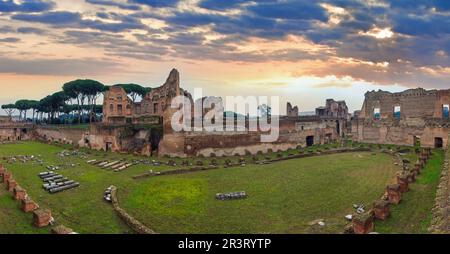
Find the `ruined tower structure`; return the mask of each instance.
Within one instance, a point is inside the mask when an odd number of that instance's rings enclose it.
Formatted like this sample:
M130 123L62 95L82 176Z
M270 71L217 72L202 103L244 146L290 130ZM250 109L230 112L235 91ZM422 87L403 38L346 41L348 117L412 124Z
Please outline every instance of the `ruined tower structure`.
M342 101L336 101L333 99L328 99L326 100L326 104L327 105L316 108L316 115L319 116L324 116L340 118L349 118L349 115L348 108L345 101L341 100Z
M170 73L165 83L161 86L153 89L143 97L142 102L133 102L122 87L118 86L113 86L104 94L103 113L103 122L111 124L120 124L131 123L135 124L146 123L156 123L163 116L164 112L170 105L173 98L180 95L184 95L191 98L191 95L180 87L180 79L179 72L174 68Z
M290 102L288 102L287 105L287 116L290 117L298 117L299 115L299 110L297 106L293 107L292 106Z
M420 145L426 147L434 147L438 148L447 146L450 121L449 117L450 89L446 90L427 90L420 88L416 88L397 93L392 93L380 90L365 93L365 99L361 111L352 118L352 135L354 140L362 142L395 144L410 145Z

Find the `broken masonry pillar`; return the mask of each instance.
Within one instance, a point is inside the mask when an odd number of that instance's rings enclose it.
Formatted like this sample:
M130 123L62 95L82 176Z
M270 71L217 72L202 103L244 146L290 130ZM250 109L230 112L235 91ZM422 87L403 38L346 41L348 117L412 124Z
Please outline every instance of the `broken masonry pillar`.
M412 170L410 170L407 174L407 178L409 183L411 183L415 182L416 178L416 171Z
M13 189L17 186L17 182L14 179L10 178L9 178L6 183L6 186L8 187L6 187L9 192L13 192Z
M57 226L56 226L51 229L51 233L54 234L72 234L73 232L74 231L70 228L66 227L63 225L59 225Z
M13 194L15 199L17 200L21 200L25 199L27 194L25 190L21 187L20 186L16 186L13 190Z
M12 176L10 172L6 171L3 173L3 183L6 183L11 177Z
M373 231L374 226L373 219L373 215L370 213L364 213L356 215L355 215L353 219L352 220L353 229L355 234L367 234Z
M402 192L403 193L408 191L409 189L408 187L409 183L408 178L405 174L397 176L397 182L400 187L400 192Z
M375 218L377 219L384 220L389 216L390 212L390 204L388 201L384 200L379 200L374 203L374 207L373 209Z
M22 206L22 210L27 213L35 210L39 207L38 206L34 201L29 198L26 198L21 201Z
M33 225L39 228L44 227L49 225L52 220L51 211L50 209L38 209L33 211Z
M387 188L388 195L388 199L391 204L396 204L400 203L401 199L401 195L400 186L399 184L391 184L393 185L388 185Z

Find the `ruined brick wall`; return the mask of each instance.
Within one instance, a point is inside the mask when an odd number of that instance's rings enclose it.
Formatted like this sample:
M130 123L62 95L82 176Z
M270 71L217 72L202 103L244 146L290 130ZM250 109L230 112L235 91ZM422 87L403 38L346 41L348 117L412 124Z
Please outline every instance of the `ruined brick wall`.
M348 112L348 108L345 101L336 101L333 99L327 99L324 107L320 107L316 108L316 115L319 116L323 116L347 119L349 114Z
M164 138L159 147L159 155L182 156L199 156L197 155L210 156L213 154L217 156L238 154L243 155L249 152L256 155L259 151L266 152L270 149L274 151L283 150L287 150L299 146L307 146L306 141L308 136L312 137L315 144L322 144L337 140L339 137L336 127L336 122L317 119L317 118L305 120L295 120L291 118L284 118L280 120L279 129L279 136L278 140L272 143L261 143L261 132L252 131L232 132L213 132L215 133L203 132L164 133ZM170 128L169 125L164 128Z
M297 106L293 107L292 107L291 103L288 102L287 105L287 116L290 117L298 117L299 115L299 110Z
M399 93L392 93L384 91L374 91L366 93L362 109L358 116L352 120L352 135L354 139L361 142L380 143L387 143L407 145L413 145L418 140L420 140L421 145L427 147L436 147L438 140L442 140L442 146L445 147L448 142L448 133L450 129L450 119L443 117L443 105L450 103L450 90L426 90L419 88L407 90ZM394 108L401 109L395 115Z
M51 142L56 141L60 143L69 144L78 144L82 140L83 136L88 130L73 128L61 128L55 127L37 126L34 130L34 138L43 141Z
M78 145L82 147L86 147L97 150L105 150L105 151L137 153L144 155L150 155L151 151L151 134L152 130L147 128L129 125L116 125L96 124L91 126L90 130L84 134Z
M180 88L180 81L179 72L174 68L170 73L165 83L161 86L153 89L143 97L141 102L133 102L127 95L124 89L119 86L114 86L104 93L103 114L103 123L117 124L134 123L134 124L147 123L153 121L152 116L156 116L161 117L166 109L169 107L173 98L180 95L185 95L191 98L193 97L186 91Z
M0 141L13 141L17 140L17 131L12 128L0 128Z
M370 118L373 116L373 110L379 107L382 119L394 118L394 107L399 105L401 110L400 115L401 118L429 118L435 116L437 95L437 90L432 90L428 91L424 89L419 88L417 89L412 89L399 93L392 93L384 91L377 91L367 92L365 95L365 107L363 111L364 114L359 117Z
M131 99L127 95L127 94L123 88L119 86L112 86L109 90L104 93L103 112L103 122L115 123L124 122L125 117L131 117L135 110L134 105Z
M0 125L0 141L12 141L29 140L33 138L33 131L34 127L33 125L16 123L6 123L8 124Z
M166 81L162 86L152 89L151 92L147 93L143 99L142 104L142 113L145 114L157 115L162 116L165 109L171 104L171 100L175 97L181 94L180 85L180 81L179 72L174 68L170 73Z

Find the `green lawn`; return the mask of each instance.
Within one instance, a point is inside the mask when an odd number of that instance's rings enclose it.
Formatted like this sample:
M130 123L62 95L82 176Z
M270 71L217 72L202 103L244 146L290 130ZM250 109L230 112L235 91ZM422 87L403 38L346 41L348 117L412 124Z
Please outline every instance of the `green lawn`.
M341 233L346 223L344 216L353 212L352 204L359 203L370 204L382 195L388 182L392 181L397 169L389 155L384 154L358 153L360 152L291 160L262 166L255 165L182 175L157 177L143 180L135 188L119 191L119 197L123 207L142 222L163 233L311 233L315 232L332 233ZM233 201L217 201L214 197L217 192L247 191L248 199ZM307 224L315 219L324 219L326 224L324 228L312 227Z
M399 205L391 207L391 215L389 219L385 221L377 221L375 225L375 231L382 233L407 233L411 234L416 233L428 233L427 229L430 225L432 217L431 210L435 203L436 188L439 183L440 175L444 158L444 151L440 150L435 150L431 160L430 159L415 183L410 186L410 191L404 194L403 194L401 203Z
M102 199L104 189L112 184L118 186L118 194L121 206L143 223L160 233L341 233L346 222L344 216L355 211L351 204L362 203L369 205L382 195L388 182L392 181L398 166L394 165L392 156L380 153L357 152L289 160L265 165L248 164L244 167L227 168L180 175L164 176L135 180L131 177L151 169L158 171L175 168L166 166L137 165L118 173L102 169L86 163L86 159L75 157L61 158L56 154L64 149L62 147L34 142L25 142L16 144L0 145L0 158L12 155L41 155L45 163L44 166L31 162L23 163L5 164L18 182L41 207L50 208L58 224L63 224L80 233L133 233L116 215L111 206ZM31 214L25 214L20 211L18 204L4 189L4 185L0 183L0 233L47 233L49 229L36 229L31 226ZM75 189L52 195L41 189L42 182L37 176L38 172L46 171L45 165L57 165L77 162L77 166L59 170L63 175L79 182L81 186ZM83 150L88 153L88 159L96 158L114 160L123 158L132 159L152 159L135 156ZM217 192L247 191L249 197L243 200L229 201L217 201L214 197ZM323 227L307 225L315 219L324 219L326 225ZM393 229L385 228L389 232L397 232ZM420 209L414 206L412 213ZM311 150L325 149L315 147ZM270 157L277 157L274 152Z
M12 197L12 195L5 190L5 185L0 183L0 233L7 234L30 233L47 233L49 229L36 229L32 224L32 214L28 213L28 214L21 212L19 203L15 201Z

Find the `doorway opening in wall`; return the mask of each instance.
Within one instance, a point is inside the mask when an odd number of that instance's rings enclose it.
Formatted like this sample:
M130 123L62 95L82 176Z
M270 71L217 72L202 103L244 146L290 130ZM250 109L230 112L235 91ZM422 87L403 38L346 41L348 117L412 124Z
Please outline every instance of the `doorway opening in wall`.
M307 147L313 146L314 144L314 136L307 136L306 139L306 143Z
M421 145L420 137L416 136L414 136L413 139L413 146L416 147L420 147Z
M450 108L449 104L444 104L442 110L443 118L449 118L449 106Z
M339 137L340 135L340 124L338 120L336 120L336 131L338 135Z
M112 143L110 142L106 142L105 152L106 151L111 151L112 147Z
M443 146L443 139L440 137L435 137L435 148L442 148Z

